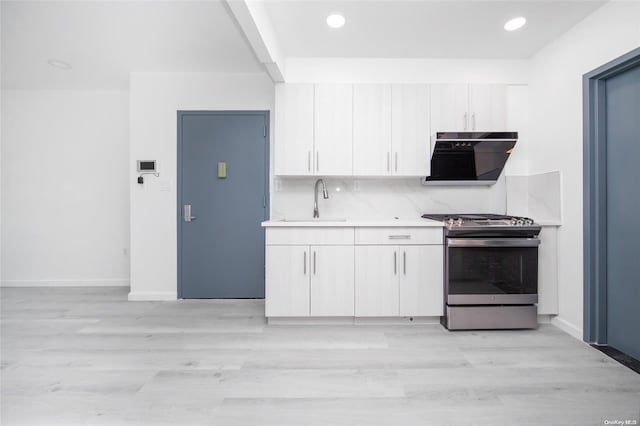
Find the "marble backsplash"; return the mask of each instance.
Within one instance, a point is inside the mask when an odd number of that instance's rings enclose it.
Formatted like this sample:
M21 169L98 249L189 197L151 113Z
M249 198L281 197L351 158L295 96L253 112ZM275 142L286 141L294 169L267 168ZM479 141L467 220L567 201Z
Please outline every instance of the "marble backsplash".
M554 224L560 224L562 220L561 187L561 175L559 171L554 171L550 172L525 176L506 176L507 204L507 213L514 215L532 217L539 223Z
M506 179L503 175L494 186L423 186L418 178L336 178L328 177L324 179L329 193L329 199L323 199L320 191L318 204L321 217L371 219L393 218L410 219L416 218L425 213L493 213L504 214L506 210ZM312 216L315 177L301 178L275 177L271 194L271 218L275 220L286 218L307 218Z

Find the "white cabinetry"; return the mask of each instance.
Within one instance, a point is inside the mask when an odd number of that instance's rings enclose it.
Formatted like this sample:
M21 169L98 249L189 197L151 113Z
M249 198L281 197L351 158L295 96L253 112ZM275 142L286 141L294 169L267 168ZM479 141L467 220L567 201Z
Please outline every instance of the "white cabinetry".
M317 84L314 90L314 143L315 153L314 170L316 175L352 175L353 117L353 86L349 84Z
M441 228L357 228L355 235L355 316L441 316L443 311L443 237Z
M309 316L309 295L310 291L309 280L309 246L267 246L265 255L266 259L265 285L265 311L267 317L296 316Z
M431 126L432 132L453 131L501 131L506 130L506 86L497 84L443 84L431 86Z
M399 294L397 264L397 246L355 246L355 315L359 317L374 316L399 316Z
M383 84L359 84L354 86L353 97L353 174L360 176L378 176L391 174L392 166L391 119L391 86Z
M278 228L267 230L265 285L265 311L267 317L343 316L354 316L354 279L353 228Z
M354 316L354 253L353 246L310 246L311 268L310 316Z
M554 226L543 226L539 237L541 242L538 251L538 293L539 297L538 306L538 314L543 315L554 315L558 314L558 310L557 253L557 228Z
M392 148L393 162L392 174L398 176L426 176L430 174L430 124L429 101L429 87L425 85L391 85L391 110Z
M310 84L277 84L275 91L275 174L280 175L312 175L314 171L314 133L313 129L314 113L314 86Z

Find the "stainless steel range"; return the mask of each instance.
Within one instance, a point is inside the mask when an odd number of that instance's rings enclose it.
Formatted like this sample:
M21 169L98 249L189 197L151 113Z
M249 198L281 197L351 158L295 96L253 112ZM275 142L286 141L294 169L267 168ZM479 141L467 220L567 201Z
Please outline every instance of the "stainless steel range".
M504 329L537 327L538 275L538 251L540 227L532 219L491 214L426 214L421 217L444 222L445 243L445 272L444 276L445 314L441 322L449 329Z

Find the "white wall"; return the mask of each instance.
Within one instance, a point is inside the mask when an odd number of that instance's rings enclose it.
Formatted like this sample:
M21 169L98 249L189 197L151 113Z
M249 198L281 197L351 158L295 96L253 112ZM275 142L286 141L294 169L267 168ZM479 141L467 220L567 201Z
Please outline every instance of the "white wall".
M274 85L266 74L163 73L132 73L130 81L130 135L129 184L131 199L131 292L129 296L130 300L166 300L175 299L177 295L177 200L176 186L177 156L177 110L273 110L274 98ZM144 186L136 184L135 161L139 159L158 160L160 174L158 178L146 176Z
M287 58L286 63L286 82L290 83L301 82L349 82L370 83L381 82L404 83L490 83L523 84L528 82L529 60L461 59L396 59L374 58Z
M583 308L582 213L582 75L599 66L631 50L640 46L640 2L614 1L603 6L569 31L536 54L532 59L530 77L531 142L529 146L529 167L532 174L559 169L562 173L563 226L558 231L559 273L559 316L556 324L581 338L583 325Z
M52 91L2 90L2 285L127 285L129 281L129 211L127 177L128 145L128 94L124 91Z

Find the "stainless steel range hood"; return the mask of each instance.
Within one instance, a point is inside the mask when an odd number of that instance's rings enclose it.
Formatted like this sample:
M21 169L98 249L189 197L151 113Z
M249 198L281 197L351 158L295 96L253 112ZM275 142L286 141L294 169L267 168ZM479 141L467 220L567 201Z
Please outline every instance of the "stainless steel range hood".
M496 183L518 139L518 132L438 132L435 136L431 160L431 175L423 179L423 185L492 185Z

